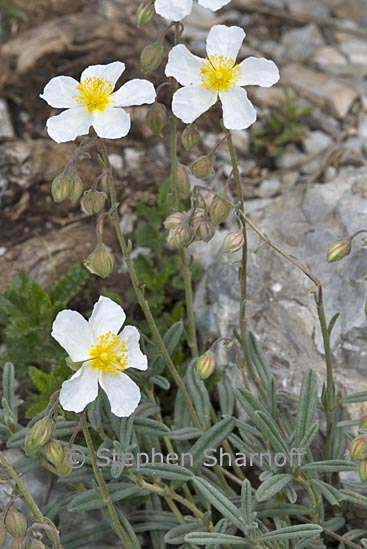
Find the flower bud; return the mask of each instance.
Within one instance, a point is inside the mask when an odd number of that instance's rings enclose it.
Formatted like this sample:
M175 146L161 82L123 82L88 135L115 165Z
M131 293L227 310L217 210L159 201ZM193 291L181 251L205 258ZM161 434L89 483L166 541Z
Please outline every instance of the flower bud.
M43 542L39 539L32 539L29 546L29 549L46 549L46 547ZM28 549L28 546L27 547Z
M205 155L200 157L194 161L191 167L193 173L197 178L202 179L211 176L214 172L214 160L213 156L209 155Z
M197 128L194 124L191 124L186 127L182 133L181 138L181 140L182 144L186 151L188 151L195 147L198 143L200 139L200 134Z
M224 222L227 218L231 211L231 206L227 199L227 194L220 195L222 196L217 195L213 198L212 202L209 208L209 214L212 221L216 226Z
M25 517L16 507L12 506L7 512L4 521L5 526L6 530L12 537L17 538L22 538L26 535L27 529L27 521Z
M56 467L56 471L59 476L62 477L70 475L72 471L72 466L66 461L64 461L64 462Z
M114 258L112 254L108 249L102 242L98 242L94 250L88 257L84 262L85 267L92 273L102 278L107 278L111 273L113 269L114 263Z
M329 263L341 260L350 254L352 246L352 240L349 236L335 241L330 247L327 252L327 262Z
M215 233L216 229L214 225L208 218L204 218L202 222L197 225L195 237L196 237L196 240L201 240L205 242L209 242L213 237Z
M161 41L157 41L144 47L141 53L140 59L140 63L142 72L146 74L155 71L160 65L163 59L164 55L163 45Z
M363 417L362 418L359 424L359 429L362 430L367 430L367 415Z
M351 459L356 460L360 460L367 459L367 435L360 435L353 439L350 450L350 455Z
M177 184L180 194L183 198L187 198L190 194L191 186L189 171L187 167L180 163L178 163L177 168Z
M23 538L19 538L17 539L13 539L13 540L10 546L10 549L22 549L24 547L23 542Z
M186 223L184 223L171 230L170 229L169 234L167 239L168 243L178 248L185 247L189 245L192 242L194 234L192 228Z
M192 210L191 209L190 222L190 223L194 229L195 232L198 226L206 217L206 213L204 208L197 207Z
M4 547L6 538L7 536L7 532L2 518L0 518L0 547Z
M148 127L155 135L160 135L166 125L167 121L167 110L165 106L161 103L155 102L149 109L145 119Z
M199 357L196 366L199 377L203 380L207 379L212 375L215 369L215 356L213 352L209 350Z
M70 193L72 184L72 178L65 174L60 174L54 178L52 183L51 190L52 197L55 203L59 203L69 198Z
M144 0L140 5L137 10L136 17L136 24L139 29L147 25L153 18L155 14L154 6L152 0Z
M33 456L42 448L48 443L52 436L54 429L54 422L48 418L45 417L35 423L27 435L25 439L25 451L28 456Z
M69 199L74 203L78 201L82 194L84 189L84 186L82 181L78 174L75 172L71 177L72 181L71 188L69 194Z
M96 214L102 210L104 206L107 199L107 196L105 192L94 190L85 191L81 200L81 207L83 212L89 215L93 215Z
M56 466L63 464L65 456L63 446L55 439L51 439L45 448L45 456L48 461L52 464Z
M366 482L367 480L367 459L363 459L359 464L359 475L362 482Z
M164 227L168 230L174 229L185 221L187 217L187 214L179 212L174 212L174 213L168 216L164 222Z
M238 231L233 231L227 234L224 240L223 245L223 249L224 253L232 253L236 252L242 248L244 244L244 236L242 230L236 230Z

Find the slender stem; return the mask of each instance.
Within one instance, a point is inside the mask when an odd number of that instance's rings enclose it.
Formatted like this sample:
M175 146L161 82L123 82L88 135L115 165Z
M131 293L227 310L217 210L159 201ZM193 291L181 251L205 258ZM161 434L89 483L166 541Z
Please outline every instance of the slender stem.
M102 498L105 503L113 524L114 529L121 541L124 548L129 549L129 538L120 521L116 510L111 499L109 492L102 474L97 464L93 442L89 430L84 411L80 416L81 420L81 424L85 440L87 445L89 457L91 462L95 478L101 491Z
M263 399L266 400L267 396L265 391L259 380L253 367L248 345L247 330L246 305L247 301L247 277L248 257L247 234L247 230L246 223L243 223L243 228L244 244L242 250L242 256L240 272L241 297L240 310L240 340L249 373ZM230 131L227 134L227 142L233 169L233 174L241 212L243 209L244 201L244 197L238 165L237 157L233 143L232 137Z
M50 526L52 529L46 529L46 534L50 541L54 543L55 549L62 549L58 531L56 527L52 522L52 521L43 515L37 504L14 469L7 460L2 452L0 452L0 464L6 471L9 477L14 481L18 491L22 496L27 506L30 510L35 520Z
M180 249L180 253L183 275L185 290L185 298L186 306L187 322L188 326L187 327L188 334L187 335L187 341L193 357L198 357L198 348L196 330L196 323L193 304L192 276L190 268L188 264L188 260L187 255L184 249Z
M172 360L165 344L161 336L158 328L151 311L149 304L145 298L140 285L131 255L120 226L119 218L116 206L117 204L116 190L111 170L107 178L110 195L111 205L112 210L110 215L118 240L123 257L125 261L137 299L151 330L154 340L164 359L169 370L184 399L194 427L200 428L200 423L185 385ZM105 146L101 139L101 150L106 168L110 166Z

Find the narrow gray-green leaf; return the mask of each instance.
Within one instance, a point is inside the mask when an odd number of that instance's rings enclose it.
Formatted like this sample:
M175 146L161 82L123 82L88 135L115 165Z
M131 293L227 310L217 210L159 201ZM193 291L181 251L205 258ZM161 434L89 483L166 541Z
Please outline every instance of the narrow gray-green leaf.
M309 463L301 466L300 470L308 472L316 472L320 473L325 472L331 472L352 471L356 471L357 467L355 463L347 460L324 460L326 461L321 461Z
M310 370L304 376L299 397L297 410L296 433L294 443L296 447L300 447L300 442L308 431L314 419L316 411L318 397L317 390L317 385L314 371Z
M278 493L293 479L293 475L289 474L277 474L269 477L261 484L257 490L255 497L256 497L257 501L261 502L265 501L269 499Z
M311 479L311 484L317 487L326 500L332 505L340 505L340 501L344 500L346 499L345 495L336 488L320 480L316 479Z
M229 417L223 419L213 426L196 441L189 452L192 456L194 470L198 470L201 465L207 456L205 452L211 449L217 449L220 444L231 434L234 426L234 419Z
M196 370L196 360L189 364L184 380L196 411L200 422L204 429L210 427L210 398L204 382L200 378Z
M172 355L180 341L184 331L184 326L182 320L172 325L167 331L164 335L163 339L167 349L170 355Z
M264 542L268 542L269 541L273 542L306 537L313 537L319 535L323 530L321 526L314 524L302 524L278 529L275 531L265 533L260 536L260 540Z
M194 477L193 473L187 468L174 463L170 464L166 463L160 464L150 464L144 465L143 463L141 467L136 467L135 470L138 474L143 474L147 476L150 476L167 480L181 481L184 482L188 481ZM180 460L180 456L181 455L177 454L177 460ZM171 457L172 462L173 460L173 454L169 454Z
M226 534L216 533L190 533L185 535L185 541L188 543L194 543L200 546L206 545L219 544L222 546L226 544L233 546L240 546L244 547L246 545L244 539L237 536L230 535Z

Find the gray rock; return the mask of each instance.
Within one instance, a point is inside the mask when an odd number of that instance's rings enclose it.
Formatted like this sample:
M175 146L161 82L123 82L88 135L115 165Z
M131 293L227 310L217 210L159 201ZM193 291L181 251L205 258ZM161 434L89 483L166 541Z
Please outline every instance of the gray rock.
M311 15L319 17L327 17L329 14L329 10L326 0L288 0L289 10L292 12Z
M342 170L338 178L329 183L318 184L306 189L298 186L290 188L286 193L251 215L266 235L288 253L305 261L323 285L326 314L329 320L335 313L341 312L333 332L332 347L337 385L350 393L361 389L365 384L365 358L367 354L366 319L364 312L366 289L367 253L356 241L352 255L340 263L328 264L325 258L327 248L338 238L363 228L363 220L367 218L367 202L363 193L367 191L367 168ZM322 339L318 321L314 295L314 286L304 274L268 247L259 245L259 240L249 231L249 267L247 312L250 327L259 338L280 384L291 393L297 393L304 372L311 367L317 375L320 390L325 377ZM238 278L238 256L226 256L220 253L211 255L212 262L197 292L195 308L203 346L220 336L230 336L238 326L238 313L240 297ZM359 417L367 412L366 404L352 407L352 416ZM231 374L231 379L241 380Z
M285 57L291 60L299 61L308 59L315 50L325 44L324 39L318 27L313 22L303 27L290 30L285 33L282 38L282 44L284 48Z
M305 151L309 154L315 153L319 152L329 146L333 141L329 135L321 131L312 131L307 134L303 140L303 144Z
M6 101L0 98L0 138L6 138L6 139L15 137L14 131L9 113Z
M257 190L256 193L259 197L264 198L272 197L276 195L280 192L281 187L281 183L278 179L272 178L274 179L267 179L262 182L260 186Z

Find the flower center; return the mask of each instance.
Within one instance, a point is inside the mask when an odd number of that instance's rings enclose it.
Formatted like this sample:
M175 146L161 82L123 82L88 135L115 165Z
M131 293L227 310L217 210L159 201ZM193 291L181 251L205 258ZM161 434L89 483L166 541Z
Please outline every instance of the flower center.
M89 363L92 368L100 370L103 373L108 373L116 375L121 371L124 371L128 362L128 355L126 343L118 336L109 331L97 338L97 343L89 349L90 362Z
M87 111L90 113L97 110L98 111L103 112L111 102L111 95L113 91L113 84L109 81L105 79L96 77L87 77L76 86L80 94L73 97L85 106Z
M240 68L238 64L236 64L234 59L221 55L214 54L202 61L200 72L201 78L201 83L204 88L214 92L220 92L227 91L236 84L236 82L240 74Z

